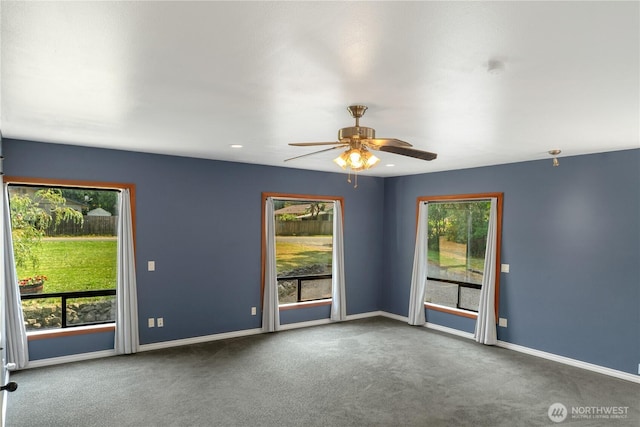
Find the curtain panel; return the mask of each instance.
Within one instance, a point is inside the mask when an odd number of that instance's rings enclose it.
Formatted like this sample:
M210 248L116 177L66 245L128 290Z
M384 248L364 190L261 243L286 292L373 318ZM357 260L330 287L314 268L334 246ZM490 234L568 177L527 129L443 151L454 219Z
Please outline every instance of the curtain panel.
M265 204L265 211L264 224L266 246L264 288L262 315L263 313L262 328L264 332L274 332L279 330L280 322L277 275L275 247L275 228L274 205L272 197L267 197Z
M137 294L133 237L133 228L131 212L130 195L129 190L125 189L120 192L118 227L117 254L117 281L115 343L116 354L129 354L136 353L139 349L138 311L137 300Z
M418 218L412 275L410 297L409 301L408 324L413 325L422 326L426 323L424 303L427 279L428 255L428 202L421 202L419 206Z
M2 213L3 225L2 229L3 235L3 249L4 253L3 262L3 272L2 276L4 292L3 307L5 328L4 332L6 336L4 339L7 347L7 363L14 363L17 370L26 367L29 361L28 344L17 276L13 248L9 201L8 184L2 185Z
M480 343L489 345L493 345L497 343L497 335L495 313L495 292L496 274L497 228L497 198L491 198L491 203L485 255L484 272L480 296L478 314L474 335L475 340Z
M332 297L331 314L330 319L333 321L342 321L346 320L346 296L344 266L344 251L343 228L343 222L341 202L337 199L334 203L333 232L332 274Z

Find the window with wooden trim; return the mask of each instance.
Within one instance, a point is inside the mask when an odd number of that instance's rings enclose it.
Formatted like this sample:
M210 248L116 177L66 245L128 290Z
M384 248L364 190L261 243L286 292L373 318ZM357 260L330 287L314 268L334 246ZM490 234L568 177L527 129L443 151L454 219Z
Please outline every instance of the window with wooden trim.
M278 302L281 309L294 308L298 306L322 305L331 303L332 288L333 242L334 242L333 227L335 200L342 200L338 197L286 194L271 194L263 193L263 203L266 197L273 197L275 228L275 252L278 292ZM263 259L267 250L263 229Z
M117 246L117 220L119 193L122 188L128 188L133 193L133 185L72 181L57 181L7 177L12 229L13 249L23 309L25 326L28 332L43 331L69 331L75 327L97 325L112 326L115 321Z
M422 197L418 201L428 201L428 260L425 304L428 308L474 318L477 314L483 280L490 209L490 197L498 198L498 218L497 271L499 271L499 242L501 234L502 193L485 194L450 196ZM498 301L498 286L496 286L496 301ZM498 283L499 275L495 275Z

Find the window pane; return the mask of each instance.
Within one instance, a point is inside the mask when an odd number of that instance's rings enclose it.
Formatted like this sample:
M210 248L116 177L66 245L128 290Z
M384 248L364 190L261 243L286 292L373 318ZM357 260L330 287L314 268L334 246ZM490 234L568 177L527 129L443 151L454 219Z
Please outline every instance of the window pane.
M333 202L306 200L274 200L274 209L276 232L276 264L279 289L279 303L284 304L311 300L331 298L332 249L333 239ZM315 276L325 276L319 278Z
M301 282L301 300L304 301L322 299L331 298L332 288L332 282L331 277L327 279L303 280Z
M429 261L428 272L429 277L447 280L461 281L467 283L481 284L483 275L490 202L486 201L477 202L429 203L429 220L428 231L429 235L428 248L428 257Z
M490 207L490 201L456 201L452 202L429 202L428 207L428 277L425 302L472 311L478 311L480 289L477 287L482 284Z
M427 281L425 302L432 303L455 308L457 307L458 291L458 285L453 283L443 282L431 280Z
M40 299L28 300L22 300L23 311L26 329L27 331L34 330L56 328L60 328L62 319L60 300L59 298L38 298Z
M480 289L460 287L460 297L459 308L478 312L480 293Z
M103 296L95 297L71 298L67 300L67 323L75 325L82 325L96 323L114 322L116 313L116 296Z
M278 291L279 303L282 304L294 303L297 302L297 280L282 280L278 279Z
M111 296L91 297L91 302L77 300L79 295L74 296L78 304L82 305L83 314L78 314L70 306L72 299L67 300L68 294L87 291L111 291L116 288L117 232L118 192L113 190L15 185L9 185L12 233L17 274L25 313L24 319L28 329L55 328L113 321L115 317L110 306L115 297ZM105 307L98 309L98 301L104 302ZM62 310L68 315L64 324ZM44 298L30 299L35 294Z

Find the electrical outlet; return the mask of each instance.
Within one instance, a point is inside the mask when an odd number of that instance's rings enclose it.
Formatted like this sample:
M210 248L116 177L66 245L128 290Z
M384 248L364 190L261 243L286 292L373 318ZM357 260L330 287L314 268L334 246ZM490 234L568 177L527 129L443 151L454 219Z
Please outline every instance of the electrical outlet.
M148 261L148 271L155 271L155 261Z
M256 307L251 307L251 315L254 316L257 314L257 310Z
M507 326L507 318L499 318L499 323L498 323L500 327L502 327L506 328Z
M153 328L155 326L155 322L154 318L148 318L148 326L149 328Z
M164 326L163 318L162 317L158 317L160 318L157 318L157 325L159 328Z

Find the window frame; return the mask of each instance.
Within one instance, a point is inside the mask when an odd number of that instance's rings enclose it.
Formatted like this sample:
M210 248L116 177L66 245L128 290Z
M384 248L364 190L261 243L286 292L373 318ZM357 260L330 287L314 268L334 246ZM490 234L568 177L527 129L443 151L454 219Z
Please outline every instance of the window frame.
M503 196L503 192L493 192L489 193L478 193L449 195L421 196L416 199L416 231L418 225L420 204L426 202L458 202L488 200L495 198L497 203L496 208L497 217L496 218L497 233L496 238L496 256L495 293L494 297L495 307L495 317L497 322L498 317L500 286L501 246L502 224ZM424 302L424 307L427 309L442 312L472 319L477 319L478 315L477 312L449 307L432 303Z
M134 258L136 249L136 223L135 200L135 184L131 183L110 182L66 179L44 178L12 176L3 176L2 180L3 184L17 185L26 185L37 186L81 188L121 191L127 189L130 195L132 227ZM27 337L28 341L68 336L72 336L115 331L116 322L111 323L81 326L70 328L49 329L34 331L27 331Z
M314 201L318 200L332 202L339 201L341 205L342 220L344 226L344 198L340 196L312 195L304 194L262 192L261 197L261 295L261 305L263 304L264 298L265 277L266 265L266 254L265 213L265 205L267 198L282 199L287 199L305 201ZM330 305L332 304L332 298L316 300L284 304L279 304L279 311Z

